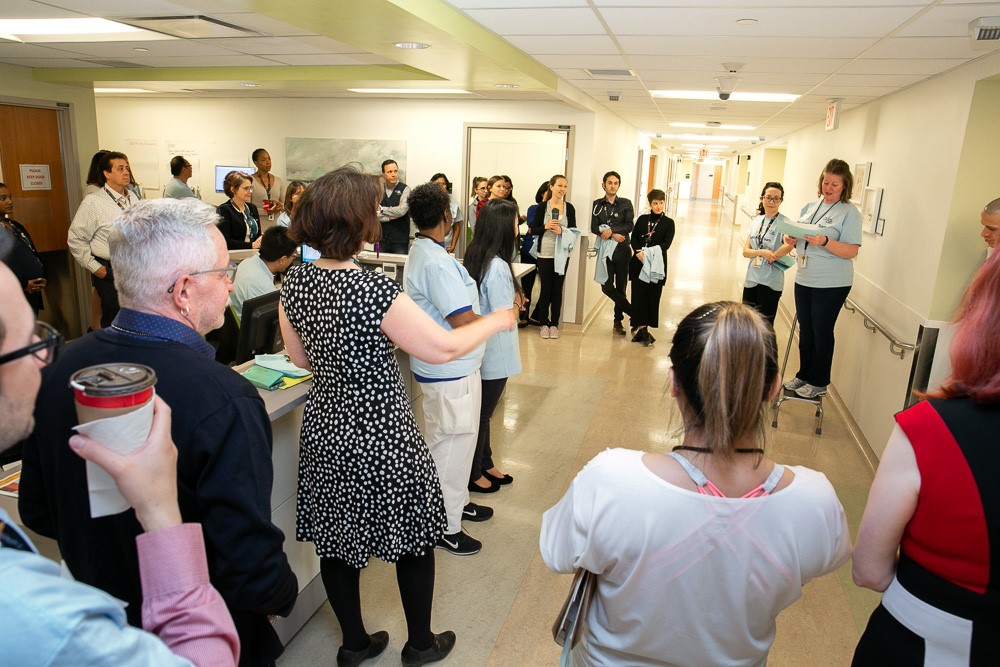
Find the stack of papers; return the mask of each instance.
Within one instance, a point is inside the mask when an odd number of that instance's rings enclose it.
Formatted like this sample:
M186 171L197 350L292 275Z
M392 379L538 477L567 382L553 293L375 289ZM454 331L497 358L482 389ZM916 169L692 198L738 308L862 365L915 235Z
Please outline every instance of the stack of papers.
M287 355L280 354L256 355L254 365L241 374L257 387L270 391L281 389L287 389L312 378L312 373L291 363Z

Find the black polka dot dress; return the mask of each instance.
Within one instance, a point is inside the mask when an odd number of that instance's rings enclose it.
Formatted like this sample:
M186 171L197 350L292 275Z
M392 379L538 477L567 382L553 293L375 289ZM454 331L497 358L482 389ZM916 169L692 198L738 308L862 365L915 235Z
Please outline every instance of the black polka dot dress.
M372 556L393 563L406 554L422 554L432 548L447 526L441 489L435 466L413 416L389 338L379 329L382 318L403 288L385 275L353 269L329 270L308 263L288 275L281 289L281 303L289 322L301 338L314 374L301 429L298 481L296 540L313 542L319 557L337 557L358 568L365 567Z

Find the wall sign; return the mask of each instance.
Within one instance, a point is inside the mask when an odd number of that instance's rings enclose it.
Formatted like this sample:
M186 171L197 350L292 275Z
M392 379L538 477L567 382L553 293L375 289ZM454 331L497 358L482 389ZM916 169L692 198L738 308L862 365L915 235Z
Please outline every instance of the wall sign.
M20 164L21 189L25 191L52 190L50 172L50 168L48 164Z

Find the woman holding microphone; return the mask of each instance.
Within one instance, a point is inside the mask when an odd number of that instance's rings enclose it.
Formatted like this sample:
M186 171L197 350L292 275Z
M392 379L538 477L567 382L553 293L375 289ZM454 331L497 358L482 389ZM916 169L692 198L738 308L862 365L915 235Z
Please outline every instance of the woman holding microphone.
M561 313L563 285L568 258L564 258L558 249L559 239L563 232L564 227L576 228L575 208L565 200L568 184L566 177L562 175L554 175L549 182L550 198L536 208L530 227L530 233L538 238L537 267L540 283L540 295L530 318L540 325L540 337L544 339L557 339L561 336L558 327ZM561 260L563 266L556 267L557 255Z
M826 394L830 379L835 338L834 329L836 321L850 291L853 280L853 263L861 244L861 220L859 210L849 202L853 186L853 178L848 164L842 160L832 158L819 176L818 189L819 199L803 207L798 222L817 226L817 233L786 241L796 243L798 265L795 282L795 302L800 330L799 346L800 368L795 377L783 387L803 398L815 398Z

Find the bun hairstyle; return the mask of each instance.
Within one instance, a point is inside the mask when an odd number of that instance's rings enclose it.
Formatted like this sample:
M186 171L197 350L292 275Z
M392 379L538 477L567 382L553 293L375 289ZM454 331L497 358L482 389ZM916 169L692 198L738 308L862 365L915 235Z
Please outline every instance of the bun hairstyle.
M771 388L778 371L776 342L773 330L754 308L736 302L723 301L700 306L682 320L673 338L670 354L674 375L688 409L683 411L686 431L699 430L704 438L703 446L727 459L734 457L736 443L749 436L756 437L762 446L764 440L765 414Z

